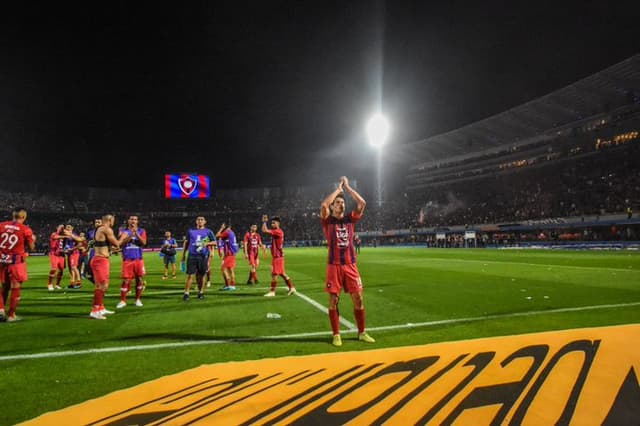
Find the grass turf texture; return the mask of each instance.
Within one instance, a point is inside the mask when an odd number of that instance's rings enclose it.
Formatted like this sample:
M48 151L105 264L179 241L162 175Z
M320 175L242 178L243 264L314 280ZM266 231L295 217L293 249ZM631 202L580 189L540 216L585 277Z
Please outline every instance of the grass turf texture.
M18 313L23 321L0 324L0 356L83 350L181 342L201 342L206 344L104 353L86 353L47 358L0 360L0 381L11 394L0 412L0 424L11 424L124 388L203 364L294 355L379 348L553 330L640 322L640 305L565 311L571 308L640 303L640 252L610 252L451 250L412 248L365 248L358 260L364 283L368 330L378 341L371 346L355 340L355 334L343 333L343 348L331 347L328 316L300 297L286 297L286 286L279 280L277 298L263 298L269 284L269 260L263 260L259 271L260 285L250 287L245 284L249 268L240 256L237 271L238 291L229 292L216 291L222 286L218 259L213 260L212 283L205 300L198 300L193 289L190 303L181 301L185 275L179 272L177 280L161 281L162 263L156 252L146 254L147 288L143 297L144 307L137 308L130 294L128 306L105 321L89 320L93 285L85 281L82 289L47 291L48 257L29 258L29 281L24 285ZM326 307L327 297L323 290L326 249L287 249L287 271L300 292ZM112 311L119 300L119 257L112 257L112 283L105 302ZM472 320L384 330L374 328L466 318ZM340 303L342 316L354 324L351 300L345 295ZM266 319L267 312L277 312L283 317L278 320ZM283 336L272 340L260 340L260 336Z

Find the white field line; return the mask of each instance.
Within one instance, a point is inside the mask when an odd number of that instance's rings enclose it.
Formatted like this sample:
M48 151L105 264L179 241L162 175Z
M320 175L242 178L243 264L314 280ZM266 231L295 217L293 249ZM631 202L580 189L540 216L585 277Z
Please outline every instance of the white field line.
M314 300L303 294L299 292L294 293L299 297L319 310L324 313L328 315L328 308L322 305ZM341 324L347 327L350 331L357 330L356 325L347 320L341 316L339 318Z
M320 332L314 332L272 336L258 336L251 338L191 341L115 347L91 349L72 351L47 352L31 354L20 354L0 356L0 361L6 361L62 357L91 354L123 352L172 348L219 344L226 344L284 339L301 338L330 335L330 330ZM620 308L640 306L640 301L630 303L599 305L557 309L505 314L499 314L476 317L461 318L413 323L368 328L368 331L380 331L415 328L492 320L560 313ZM346 333L354 333L358 330L346 330Z

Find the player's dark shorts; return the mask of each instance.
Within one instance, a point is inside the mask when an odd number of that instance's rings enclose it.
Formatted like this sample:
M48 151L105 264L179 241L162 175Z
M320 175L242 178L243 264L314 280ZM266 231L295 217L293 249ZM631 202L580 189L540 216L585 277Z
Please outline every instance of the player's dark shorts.
M166 253L163 257L164 265L166 266L170 264L175 264L176 262L176 255L166 255Z
M195 274L198 275L203 275L207 273L208 267L208 256L204 256L192 255L190 254L187 260L186 274L191 275Z

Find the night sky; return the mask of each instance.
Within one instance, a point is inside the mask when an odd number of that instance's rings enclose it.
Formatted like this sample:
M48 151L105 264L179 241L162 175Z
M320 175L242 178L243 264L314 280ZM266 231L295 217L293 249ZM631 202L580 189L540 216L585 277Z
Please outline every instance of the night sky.
M392 123L392 144L404 144L460 127L556 90L640 52L640 7L637 1L438 2L389 2L349 1L287 2L283 1L237 2L183 2L165 6L155 2L87 2L83 7L45 3L4 6L0 16L0 179L53 180L66 184L160 188L164 172L198 172L212 175L215 187L228 188L311 182L345 174L366 180L372 177L373 152L366 143L363 124L379 103ZM388 146L385 154L393 164L393 145Z

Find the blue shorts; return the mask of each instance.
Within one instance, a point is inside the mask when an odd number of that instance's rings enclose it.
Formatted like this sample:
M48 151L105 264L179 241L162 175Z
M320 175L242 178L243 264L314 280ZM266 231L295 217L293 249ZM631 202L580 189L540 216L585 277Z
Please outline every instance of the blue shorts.
M164 255L163 257L164 265L166 266L170 264L175 264L176 262L176 256L174 255L170 256L168 255Z

